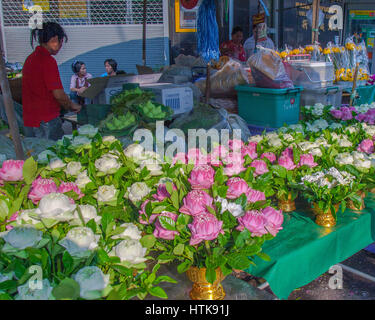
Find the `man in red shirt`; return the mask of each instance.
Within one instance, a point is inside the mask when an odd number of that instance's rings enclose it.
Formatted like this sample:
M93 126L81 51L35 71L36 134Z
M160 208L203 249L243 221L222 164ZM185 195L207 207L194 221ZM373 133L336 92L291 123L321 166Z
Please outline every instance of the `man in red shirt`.
M67 37L63 29L59 24L52 22L45 22L42 29L34 29L32 32L32 45L34 40L38 40L40 44L33 53L29 55L24 64L22 72L22 92L23 114L25 133L26 137L36 137L57 140L61 138L64 134L60 117L60 107L77 112L81 110L81 106L71 101L64 91L62 85L56 60L52 55L56 55L61 49L64 39L67 41Z

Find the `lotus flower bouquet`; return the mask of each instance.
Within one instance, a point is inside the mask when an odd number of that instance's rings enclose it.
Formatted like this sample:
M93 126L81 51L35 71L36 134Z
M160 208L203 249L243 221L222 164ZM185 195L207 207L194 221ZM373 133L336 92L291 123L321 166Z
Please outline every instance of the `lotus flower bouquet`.
M177 268L179 272L184 272L193 267L206 268L206 278L209 283L214 283L216 279L216 271L219 267L224 275L228 274L234 269L247 269L253 263L252 259L256 255L268 260L268 256L261 251L263 243L277 235L278 231L282 229L283 216L281 211L272 207L263 192L251 188L246 180L242 178L246 173L240 170L237 174L225 174L226 168L209 164L198 164L199 157L194 164L183 164L184 157L178 156L181 161L176 160L174 166L174 177L164 183L160 184L156 192L144 202L139 213L139 222L144 224L149 246L155 249L159 254L158 259L161 264L175 260L180 262ZM246 172L262 175L267 167L255 165ZM213 158L217 150L211 153L209 159Z
M362 198L358 197L357 192L362 189L364 185L357 182L354 176L345 171L340 171L333 167L328 169L319 171L301 178L299 185L303 197L313 204L313 208L325 214L329 212L331 213L335 223L337 219L336 213L339 205L341 204L343 213L346 207L344 200L349 199L356 203L361 203Z

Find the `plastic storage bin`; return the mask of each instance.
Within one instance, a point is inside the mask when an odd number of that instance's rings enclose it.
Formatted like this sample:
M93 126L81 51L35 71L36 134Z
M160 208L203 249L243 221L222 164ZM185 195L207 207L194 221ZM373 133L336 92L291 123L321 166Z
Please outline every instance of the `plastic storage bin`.
M101 104L91 104L87 105L87 114L88 124L90 124L94 126L97 126L100 122L101 121L105 119L110 112L111 110L111 105Z
M372 86L360 86L356 88L358 98L355 99L354 104L354 105L358 105L358 106L362 104L370 104L375 101L375 85L370 85Z
M302 106L311 105L311 106L317 103L321 103L324 105L331 105L335 107L340 107L342 103L342 94L343 90L338 86L332 86L330 87L314 89L309 89L305 88L301 93L300 104Z
M286 124L295 124L299 122L300 104L300 95L303 88L299 87L283 89L276 89L262 88L246 85L241 85L235 87L238 97L238 113L249 125L260 126L270 128L278 128Z

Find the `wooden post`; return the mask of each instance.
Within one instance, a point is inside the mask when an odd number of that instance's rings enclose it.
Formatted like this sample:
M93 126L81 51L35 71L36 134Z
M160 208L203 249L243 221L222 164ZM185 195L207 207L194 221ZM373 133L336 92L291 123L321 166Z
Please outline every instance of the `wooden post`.
M142 57L143 61L143 65L146 66L146 35L147 17L147 0L143 0L143 40L142 38L143 42L142 50L143 54Z
M17 160L24 160L24 152L23 150L19 132L19 129L15 114L13 101L8 80L7 77L4 58L2 54L0 54L0 84L4 101L5 109L10 129L10 133L15 147L15 151Z
M210 96L210 84L211 86L210 81L210 63L208 63L207 66L207 71L206 82L205 99L206 104L210 103L209 102Z
M353 79L353 83L351 95L350 100L350 106L352 106L354 102L355 98L354 96L357 84L357 79L359 68L359 64L357 61L356 66Z
M312 19L312 44L316 44L314 43L318 41L318 37L319 19L319 14L320 0L313 0L313 4L312 11L313 14Z

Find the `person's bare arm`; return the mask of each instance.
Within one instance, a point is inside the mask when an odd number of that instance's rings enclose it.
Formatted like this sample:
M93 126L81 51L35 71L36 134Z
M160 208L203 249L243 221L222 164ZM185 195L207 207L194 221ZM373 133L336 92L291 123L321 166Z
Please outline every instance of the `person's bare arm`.
M65 90L59 89L52 91L54 97L64 109L78 112L81 110L81 106L80 105L75 103L69 99L69 98L64 91Z

